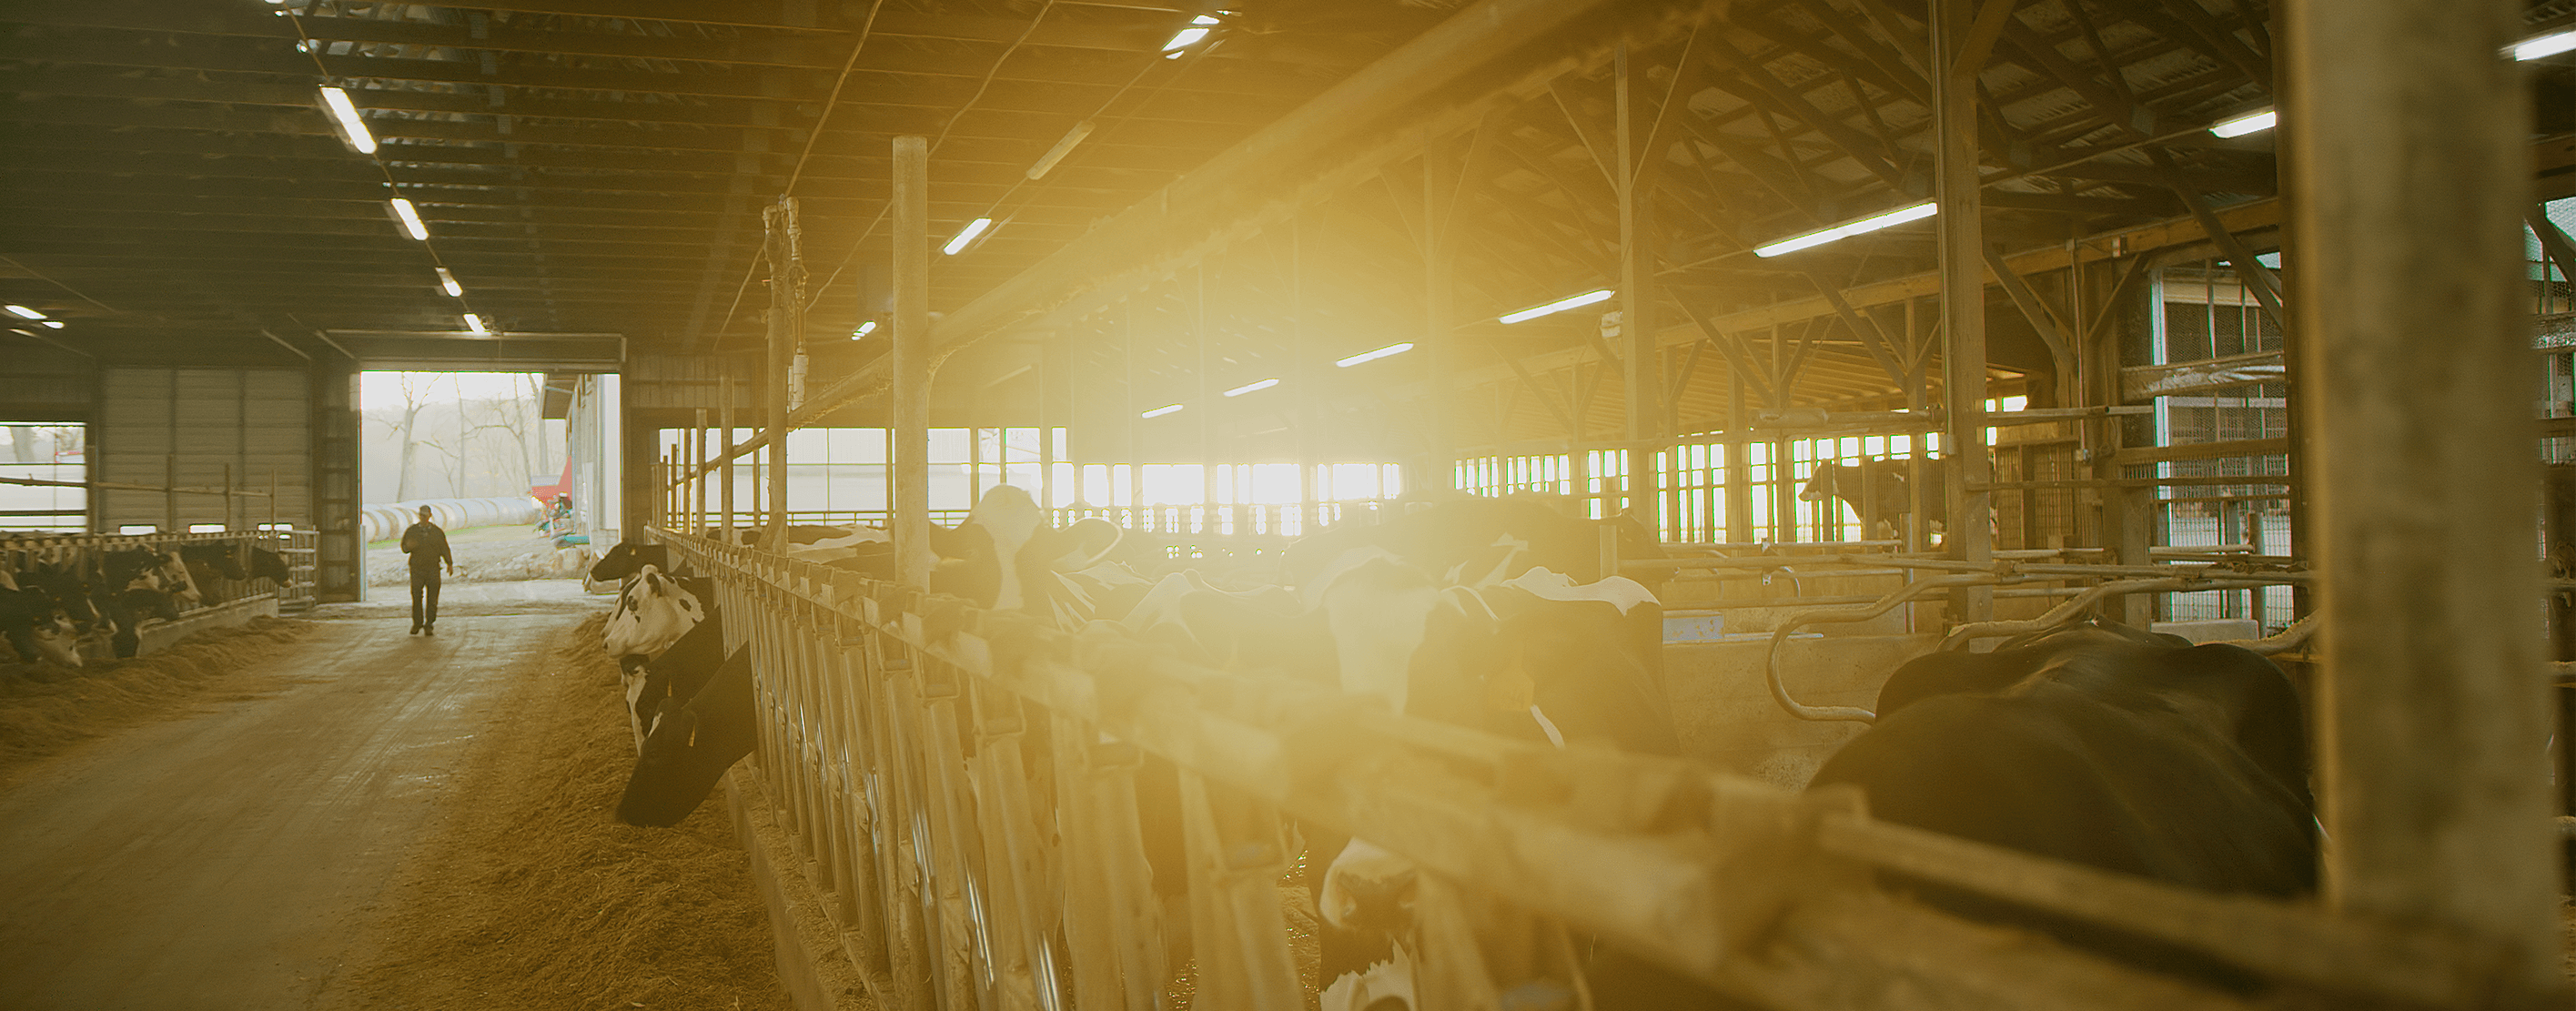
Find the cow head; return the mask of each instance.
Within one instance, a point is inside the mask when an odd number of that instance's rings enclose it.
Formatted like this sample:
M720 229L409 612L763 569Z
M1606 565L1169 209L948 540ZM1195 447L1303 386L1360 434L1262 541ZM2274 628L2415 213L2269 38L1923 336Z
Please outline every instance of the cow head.
M44 660L64 666L79 667L83 664L78 651L78 634L68 616L56 609L33 626L33 637L38 656Z
M706 616L698 597L653 566L645 565L622 595L618 608L606 626L604 644L611 656L654 655L669 647Z
M251 576L271 579L280 586L292 585L291 571L283 553L260 548L252 548L249 569Z
M60 609L79 627L93 626L99 619L99 614L92 600L91 587L71 566L64 564L40 564L24 575L24 586L47 594Z
M1060 619L1089 617L1090 606L1078 587L1064 580L1061 575L1095 567L1114 549L1122 533L1115 525L1095 518L1080 520L1061 529L1048 526L1046 512L1021 488L1002 484L985 492L964 523L952 530L932 529L931 546L943 560L933 569L931 590L967 598L982 607L1032 612Z
M184 547L180 552L187 562L200 564L225 579L239 580L248 578L249 574L239 558L239 545L235 542L217 542L206 544L194 544Z
M602 582L625 579L649 568L667 571L670 565L667 546L632 542L620 542L590 568L590 579Z
M131 586L114 594L114 607L123 609L132 619L124 622L128 626L147 618L175 621L180 617L180 607L171 594L157 587L145 586Z

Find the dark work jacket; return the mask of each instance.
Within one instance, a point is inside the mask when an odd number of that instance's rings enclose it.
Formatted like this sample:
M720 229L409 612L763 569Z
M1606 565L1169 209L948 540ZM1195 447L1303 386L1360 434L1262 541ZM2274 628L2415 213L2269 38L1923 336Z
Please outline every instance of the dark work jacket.
M442 559L452 566L453 559L444 531L433 523L425 520L416 523L404 531L400 543L401 549L409 555L410 568L416 571L436 571Z

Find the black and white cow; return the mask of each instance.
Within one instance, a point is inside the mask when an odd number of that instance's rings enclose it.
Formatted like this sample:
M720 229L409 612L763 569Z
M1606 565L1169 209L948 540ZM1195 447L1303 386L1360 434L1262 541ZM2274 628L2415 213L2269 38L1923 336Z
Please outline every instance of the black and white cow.
M1569 518L1537 502L1474 500L1443 504L1385 524L1308 537L1290 550L1286 568L1299 581L1296 590L1225 593L1186 573L1164 579L1126 621L1131 628L1217 666L1322 682L1351 695L1379 699L1390 710L1556 747L1579 742L1668 756L1679 750L1661 690L1661 607L1650 589L1630 579L1599 577L1599 523ZM1338 1000L1366 996L1411 1001L1404 953L1392 940L1409 928L1410 860L1314 826L1300 826L1312 853L1333 855L1309 881L1324 917L1324 975ZM1140 817L1158 892L1170 905L1186 886L1166 766L1152 760L1138 779ZM1578 577L1548 567L1551 562L1586 570ZM1638 546L1622 548L1622 555L1651 553Z
M291 569L284 555L280 552L254 546L249 549L249 573L252 578L264 578L272 580L278 586L293 585Z
M1851 509L1857 519L1872 515L1890 531L1899 531L1912 510L1910 464L1907 460L1870 458L1855 467L1838 463L1822 463L1799 490L1799 500L1809 502L1836 500ZM1929 539L1946 533L1947 503L1946 459L1930 458L1922 461L1926 515L1923 533Z
M1812 784L1859 786L1877 818L2050 857L2208 891L2288 898L2316 889L2318 844L2302 701L2278 666L2244 649L2096 625L2047 635L1985 654L1936 653L1901 666L1882 689L1877 723L1822 765ZM2115 955L2229 982L2231 975L2196 957L2096 928L2056 921L1926 886L1925 899L1966 915L2025 923Z
M668 576L656 566L646 564L630 580L604 628L603 646L612 657L646 659L670 647L707 616L704 601L712 598L712 582L706 579Z
M598 582L623 581L631 578L648 566L664 572L672 571L667 546L628 541L619 543L589 569L589 579Z
M619 822L653 828L678 825L705 800L728 768L757 745L757 725L749 649L738 650L708 671L703 683L676 708L666 705L642 745L616 811Z
M627 703L639 745L662 719L694 697L725 658L723 614L710 599L705 617L666 649L644 661L628 676Z
M77 648L77 634L68 615L54 600L51 594L41 589L22 587L12 572L0 568L0 640L5 640L24 663L47 662L76 668L82 663Z

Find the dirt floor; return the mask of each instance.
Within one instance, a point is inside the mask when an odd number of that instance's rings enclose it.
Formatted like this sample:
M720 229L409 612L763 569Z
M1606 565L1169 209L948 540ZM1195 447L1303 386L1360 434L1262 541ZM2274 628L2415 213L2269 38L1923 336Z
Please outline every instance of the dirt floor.
M785 1008L765 913L716 799L676 830L617 826L609 816L632 756L610 665L596 647L601 598L580 593L577 581L458 586L435 638L406 636L407 602L326 606L312 623L282 623L230 635L235 662L198 660L199 674L124 707L87 731L0 762L0 1007L16 1009L375 1008L414 1009ZM71 725L60 713L31 722L23 713L58 707L64 692L0 693L0 741L16 741L15 727Z
M549 538L535 532L532 526L510 525L448 531L450 550L459 572L444 578L450 582L509 581L575 576L588 564L579 551L557 552ZM369 586L407 587L408 578L407 559L395 539L368 544L364 557L364 568Z

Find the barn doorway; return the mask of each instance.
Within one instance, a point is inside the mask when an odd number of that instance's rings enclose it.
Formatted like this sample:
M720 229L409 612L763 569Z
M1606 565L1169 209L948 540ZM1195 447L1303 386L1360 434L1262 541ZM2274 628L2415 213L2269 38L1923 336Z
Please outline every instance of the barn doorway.
M579 553L562 550L570 524L559 515L557 504L567 493L567 427L561 410L551 410L547 375L536 373L369 371L360 376L362 529L365 583L373 589L402 593L408 570L399 539L424 504L447 534L457 568L450 583L516 583L534 580L570 580L578 593Z

